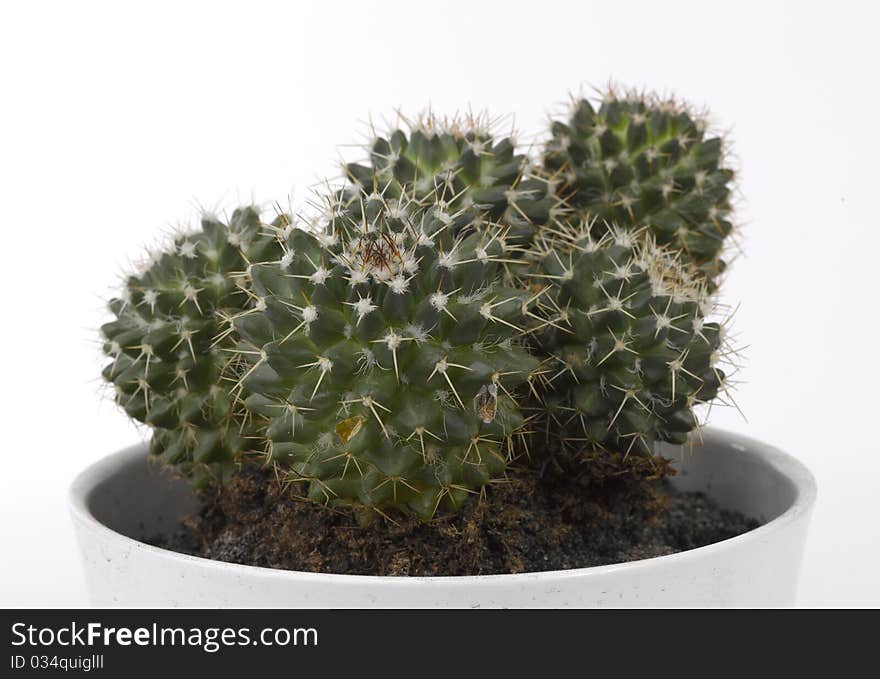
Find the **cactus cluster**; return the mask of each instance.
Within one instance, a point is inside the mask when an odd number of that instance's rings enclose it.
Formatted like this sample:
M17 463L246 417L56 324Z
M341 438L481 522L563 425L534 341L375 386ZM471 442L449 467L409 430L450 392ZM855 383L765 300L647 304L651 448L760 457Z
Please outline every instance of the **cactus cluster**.
M718 366L722 342L722 326L707 319L713 307L702 282L694 277L667 252L627 231L607 229L601 239L593 235L596 228L585 222L579 226L561 226L550 234L538 254L541 272L534 275L555 282L542 304L547 323L537 337L541 350L549 359L542 381L542 424L558 442L558 447L651 455L658 441L684 444L697 423L694 407L715 398L726 377Z
M505 470L505 444L524 424L514 396L538 363L515 338L523 332L529 300L526 293L502 285L500 226L487 226L477 231L447 227L469 217L467 212L443 215L434 200L420 200L411 195L388 203L363 196L365 220L353 220L348 212L330 213L323 240L301 229L290 230L283 242L285 257L251 267L255 290L263 311L241 317L233 324L244 341L241 355L258 357L243 383L248 409L268 419L267 456L293 479L307 481L310 498L353 506L367 519L372 511L404 507L427 519L441 506L456 506Z
M586 211L595 218L600 237L606 223L629 229L647 229L655 240L695 265L712 286L726 266L721 257L724 242L732 232L731 182L734 172L726 166L723 138L707 135L705 120L674 100L631 93L620 95L611 90L596 108L587 98L575 101L567 121L554 121L543 156L544 169L556 180L558 193L573 207Z
M230 376L234 374L240 359L229 350L235 348L235 339L227 333L224 319L240 314L252 305L248 276L250 261L266 259L277 245L274 239L263 235L259 212L253 205L235 210L227 224L210 215L204 215L199 232L176 236L169 248L152 256L143 271L126 279L123 295L108 302L115 319L103 325L104 351L111 359L102 376L114 386L116 401L130 417L153 427L152 453L165 463L177 469L200 486L226 478L245 445L245 430L237 399L230 391Z
M731 171L724 169L720 139L710 139L687 109L658 99L607 96L596 110L586 100L576 103L569 123L554 123L537 165L508 137L497 137L480 117L441 121L431 116L372 140L367 163L345 165L345 184L322 192L320 216L306 227L285 214L265 222L256 207L239 208L226 223L206 216L199 231L179 237L125 285L125 294L109 303L116 320L104 325L105 379L115 386L118 402L131 417L153 428L152 452L198 485L222 483L239 464L268 463L315 501L351 508L365 524L378 515L404 511L428 520L440 509L454 509L508 472L511 462L537 447L576 462L602 455L651 456L657 442L684 443L697 424L695 411L725 388L723 328L711 318L729 223Z
M441 119L429 114L408 125L406 129L398 128L385 135L378 135L370 142L368 163L349 163L344 169L350 184L344 192L344 199L357 209L359 194L381 196L388 202L404 197L433 201L445 211L465 214L453 227L479 229L489 223L504 223L507 241L519 244L528 243L539 226L546 224L558 208L559 202L547 181L535 172L528 157L518 151L513 136L495 136L491 122L479 117Z

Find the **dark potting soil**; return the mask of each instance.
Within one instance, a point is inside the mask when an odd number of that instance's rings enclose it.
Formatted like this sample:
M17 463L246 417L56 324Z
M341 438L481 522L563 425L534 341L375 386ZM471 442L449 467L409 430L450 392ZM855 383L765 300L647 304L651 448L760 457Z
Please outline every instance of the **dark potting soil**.
M201 512L183 522L174 535L149 539L156 546L216 560L274 568L328 573L411 576L512 573L576 568L623 562L670 554L727 539L757 527L758 522L735 512L722 510L704 494L679 492L661 480L587 486L557 478L515 478L492 486L485 497L470 502L462 511L424 523L409 518L379 519L366 528L360 527L351 515L300 499L294 486L282 487L271 472L253 469L240 472L225 489L204 497Z

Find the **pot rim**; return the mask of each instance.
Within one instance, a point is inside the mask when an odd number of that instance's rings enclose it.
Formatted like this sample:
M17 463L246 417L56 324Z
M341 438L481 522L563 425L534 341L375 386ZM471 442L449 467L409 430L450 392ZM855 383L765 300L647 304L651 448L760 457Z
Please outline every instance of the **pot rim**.
M146 444L135 444L115 452L90 465L76 476L68 491L68 502L73 521L85 529L110 539L129 543L129 548L144 550L160 558L176 561L183 567L190 566L231 571L245 577L249 575L282 580L292 579L341 584L375 585L379 584L406 587L417 587L429 584L469 587L479 583L511 584L533 580L562 580L570 578L594 577L609 573L636 572L662 564L670 566L733 549L750 542L764 539L783 530L811 509L816 502L817 490L815 478L806 466L794 457L767 443L723 429L704 427L703 439L732 447L740 453L760 458L792 482L795 490L795 497L791 505L778 517L743 534L704 546L671 554L626 562L589 567L532 572L458 576L387 576L322 573L278 569L225 562L186 554L150 545L117 532L100 522L88 508L87 497L97 485L126 466L135 458L143 458L146 453Z

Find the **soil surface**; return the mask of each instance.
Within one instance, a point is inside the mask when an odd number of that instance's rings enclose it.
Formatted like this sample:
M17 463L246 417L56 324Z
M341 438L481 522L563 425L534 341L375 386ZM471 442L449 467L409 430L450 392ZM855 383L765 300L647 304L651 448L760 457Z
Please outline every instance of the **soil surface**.
M758 526L758 521L722 509L701 493L679 493L663 480L628 479L615 483L592 484L559 476L516 478L492 486L486 496L472 502L456 515L438 517L427 523L399 516L394 521L380 520L362 529L351 515L305 501L297 495L296 486L282 487L270 471L250 469L239 473L227 487L203 498L201 513L186 520L174 535L147 540L154 545L215 560L282 569L330 573L409 576L494 574L578 568L649 558L703 546L744 533Z

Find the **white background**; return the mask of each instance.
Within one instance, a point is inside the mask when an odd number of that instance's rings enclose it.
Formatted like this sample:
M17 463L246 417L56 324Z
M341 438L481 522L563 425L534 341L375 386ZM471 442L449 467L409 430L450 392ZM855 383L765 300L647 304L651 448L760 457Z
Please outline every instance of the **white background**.
M874 3L541 2L416 2L221 3L5 2L0 13L0 377L0 605L81 605L87 602L65 503L66 486L79 469L142 436L101 394L97 328L104 318L101 305L124 269L165 228L192 218L200 205L233 207L240 198L302 203L318 178L336 173L337 145L358 142L368 116L391 117L396 107L414 114L430 103L437 112L487 108L497 114L514 113L524 142L543 134L548 114L583 84L602 84L610 80L676 93L712 111L715 123L730 131L741 172L743 251L726 283L726 300L741 304L735 323L748 360L736 398L749 421L731 409L714 409L712 423L773 442L803 460L817 476L821 494L805 559L800 601L804 605L880 605L878 393L880 137L878 12Z

